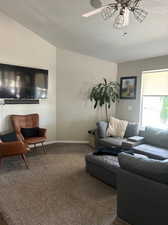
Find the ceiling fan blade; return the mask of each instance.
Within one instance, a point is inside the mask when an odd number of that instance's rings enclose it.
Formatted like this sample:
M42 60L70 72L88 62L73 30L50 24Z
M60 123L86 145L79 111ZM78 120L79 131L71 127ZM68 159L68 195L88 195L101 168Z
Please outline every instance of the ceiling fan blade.
M81 16L86 18L97 14L102 12L102 11L105 7L106 6L99 8L90 12L84 14Z

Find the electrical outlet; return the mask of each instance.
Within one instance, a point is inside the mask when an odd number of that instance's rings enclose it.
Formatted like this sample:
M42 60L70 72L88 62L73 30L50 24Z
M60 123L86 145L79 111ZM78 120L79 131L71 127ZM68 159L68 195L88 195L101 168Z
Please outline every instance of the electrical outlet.
M128 106L128 111L132 111L133 109L133 107L132 106Z

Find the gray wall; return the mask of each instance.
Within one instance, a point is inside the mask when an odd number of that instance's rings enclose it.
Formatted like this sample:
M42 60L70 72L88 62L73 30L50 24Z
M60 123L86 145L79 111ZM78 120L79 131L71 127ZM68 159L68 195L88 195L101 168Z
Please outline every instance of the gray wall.
M109 62L92 57L61 49L57 49L57 83L56 88L57 108L56 112L57 122L57 141L88 141L88 136L87 131L95 127L97 121L101 119L105 119L105 115L104 108L101 110L94 110L92 105L88 99L89 89L93 87L96 84L103 80L104 77L110 81L114 80L115 82L117 79L117 64L115 63ZM115 106L114 104L111 114L114 116L115 114Z
M11 124L9 119L9 115L14 114L20 114L39 113L40 117L40 126L48 129L47 137L49 141L55 141L56 137L56 48L47 42L31 31L27 29L2 13L0 13L0 28L1 32L0 39L0 62L2 63L18 65L22 66L40 68L49 70L49 82L48 99L41 101L39 105L0 105L0 132L5 132L11 129Z
M118 80L120 80L120 77L127 76L137 76L137 96L136 100L120 100L119 104L117 105L116 112L116 117L130 121L140 122L139 121L140 117L140 104L141 86L141 82L142 72L145 71L151 70L168 69L168 56L162 56L160 57L152 58L141 60L127 62L118 64Z

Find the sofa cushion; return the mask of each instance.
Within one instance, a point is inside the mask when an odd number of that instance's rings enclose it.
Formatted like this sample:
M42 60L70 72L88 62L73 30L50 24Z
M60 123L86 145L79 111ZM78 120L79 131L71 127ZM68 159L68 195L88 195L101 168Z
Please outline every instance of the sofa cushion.
M142 157L141 158L134 155L123 153L121 153L118 157L120 167L123 169L128 171L154 180L163 183L168 184L168 160L158 160Z
M131 123L129 122L127 126L126 131L124 137L127 138L131 137L139 135L138 134L138 124L136 123Z
M157 146L163 148L167 148L168 150L168 132L167 128L166 130L155 128L150 127L146 127L145 132L145 143L151 145Z
M118 170L119 165L117 157L113 156L106 156L108 155L103 156L99 156L92 154L94 153L90 153L86 155L85 160L92 163L97 164L95 165L100 166L104 168L109 170L110 171L115 172L116 170L117 168Z
M142 154L154 159L168 159L168 150L163 148L158 147L146 144L141 144L143 145L139 145L133 148L133 149L135 152L136 153Z
M108 123L104 121L101 121L97 122L97 130L99 138L105 138L106 136L107 129L108 127Z
M126 139L121 138L117 137L119 138L115 137L105 137L107 138L103 138L99 140L99 144L105 146L110 147L114 146L118 147L122 146L122 142Z

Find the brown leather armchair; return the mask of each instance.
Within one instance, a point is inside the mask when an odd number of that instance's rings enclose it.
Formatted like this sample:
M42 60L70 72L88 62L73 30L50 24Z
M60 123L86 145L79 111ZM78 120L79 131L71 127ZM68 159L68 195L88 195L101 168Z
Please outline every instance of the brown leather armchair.
M45 142L47 138L46 135L47 130L43 128L40 128L39 127L39 115L37 114L31 114L27 115L11 115L11 120L13 127L16 132L19 139L20 140L24 142L29 145L34 145L35 149L37 144L41 143L42 147L45 153L46 151L46 150L44 146L44 142ZM34 127L38 127L39 129L39 135L38 137L24 138L21 132L21 128L36 128Z
M23 160L25 164L26 168L29 168L27 160L25 155L27 152L27 145L24 143L20 141L17 141L13 142L0 142L0 164L2 160L2 158L6 157L17 156L15 155L20 155Z

